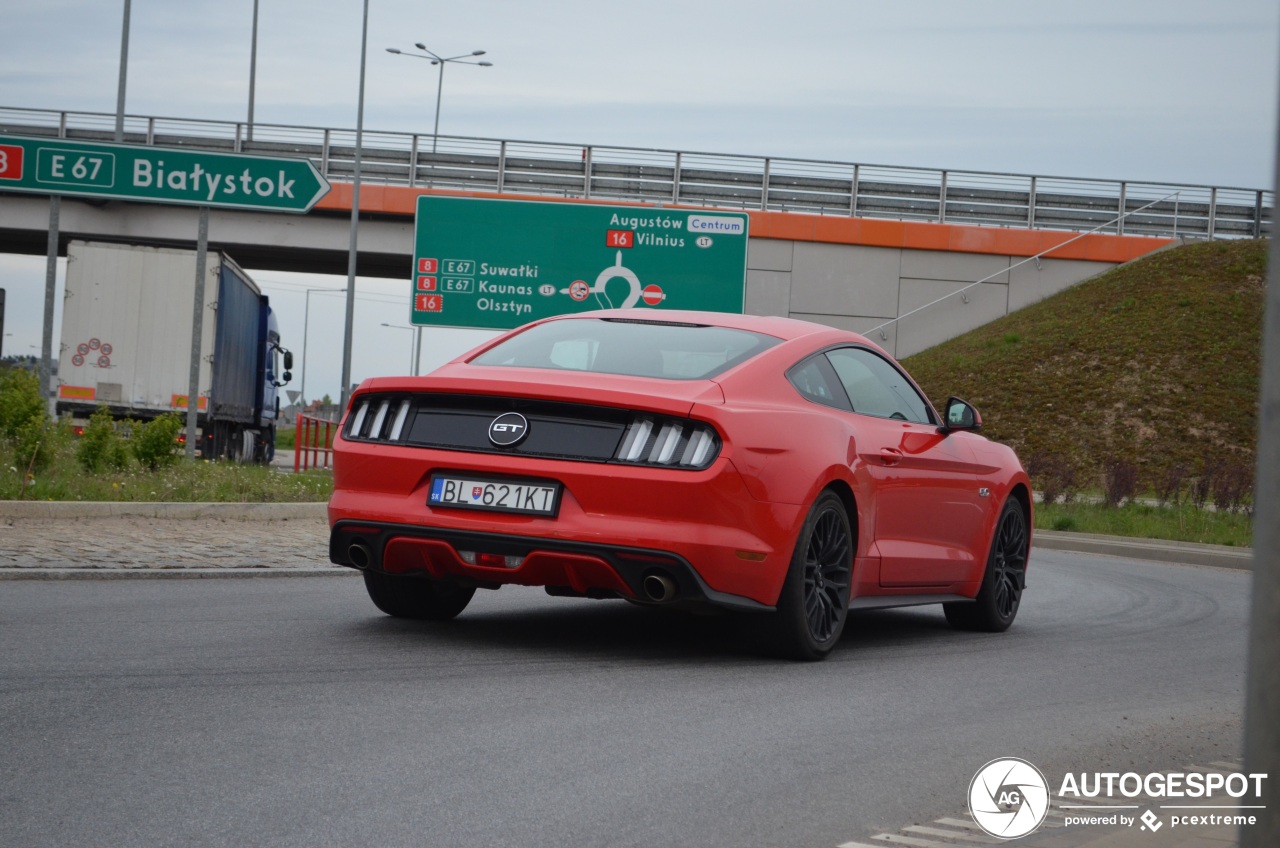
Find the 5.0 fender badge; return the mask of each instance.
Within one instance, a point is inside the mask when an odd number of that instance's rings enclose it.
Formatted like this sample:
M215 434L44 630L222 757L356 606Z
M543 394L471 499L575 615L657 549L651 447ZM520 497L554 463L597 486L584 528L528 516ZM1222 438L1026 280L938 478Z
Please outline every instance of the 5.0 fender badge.
M528 434L529 426L527 419L521 413L509 412L496 417L490 424L488 430L488 438L493 445L500 447L510 447L520 443Z

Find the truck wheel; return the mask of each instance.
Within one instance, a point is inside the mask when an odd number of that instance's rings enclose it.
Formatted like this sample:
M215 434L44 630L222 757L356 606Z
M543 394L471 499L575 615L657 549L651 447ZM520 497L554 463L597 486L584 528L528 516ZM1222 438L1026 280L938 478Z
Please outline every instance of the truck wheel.
M475 593L474 587L465 587L424 577L392 575L365 569L363 573L366 588L371 600L383 612L394 617L420 620L445 621L454 618L464 610Z

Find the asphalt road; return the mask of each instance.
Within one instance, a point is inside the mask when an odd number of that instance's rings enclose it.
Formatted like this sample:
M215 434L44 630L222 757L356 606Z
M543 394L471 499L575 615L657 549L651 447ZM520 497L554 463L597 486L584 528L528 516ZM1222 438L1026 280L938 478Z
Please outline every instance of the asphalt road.
M1021 756L1047 772L1168 769L1239 755L1249 574L1243 572L1036 551L1024 606L1013 629L1000 636L949 631L938 608L860 614L829 661L805 665L762 659L747 646L743 629L718 618L656 613L617 602L553 599L531 588L481 592L460 619L446 626L398 622L376 613L357 578L0 581L0 846L270 845L275 846L833 846L962 810L970 777L995 756Z

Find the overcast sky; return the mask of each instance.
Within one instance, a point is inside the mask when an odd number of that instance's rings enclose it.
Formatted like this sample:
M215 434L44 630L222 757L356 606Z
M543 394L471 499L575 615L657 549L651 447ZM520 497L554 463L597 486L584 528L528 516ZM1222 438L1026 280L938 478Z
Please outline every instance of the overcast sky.
M436 70L426 62L386 54L385 47L411 48L416 40L447 56L484 48L493 67L448 67L441 113L441 134L829 159L854 162L1264 188L1272 188L1280 27L1280 5L1273 0L1074 0L1070 4L1013 0L862 2L858 0L651 0L630 4L560 0L370 0L365 129L430 132L435 106ZM133 0L126 110L131 114L241 121L247 114L252 0ZM6 9L0 33L0 106L114 112L123 3L106 0L43 0ZM361 3L357 0L260 0L256 121L353 128L356 115ZM354 377L401 372L408 366L408 331L382 329L379 323L407 323L407 282L361 280L357 312L364 338L383 336L383 343L354 350ZM44 259L0 255L0 286L8 289L5 353L29 353L40 346ZM277 306L288 347L301 351L303 288L345 285L341 279L265 272L254 275ZM307 394L338 393L340 357L329 343L321 353L310 348ZM339 298L312 295L311 339L341 337ZM426 344L423 365L437 364L486 335L436 330Z

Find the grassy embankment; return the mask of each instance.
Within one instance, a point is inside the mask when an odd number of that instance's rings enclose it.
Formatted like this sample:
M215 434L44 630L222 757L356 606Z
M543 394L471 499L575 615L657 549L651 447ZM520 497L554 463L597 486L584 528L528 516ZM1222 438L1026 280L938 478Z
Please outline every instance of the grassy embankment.
M1250 519L1267 243L1261 240L1193 244L1168 250L1115 270L906 360L906 366L935 401L954 393L982 410L985 435L1015 447L1039 490L1048 490L1057 502L1038 509L1037 527L1241 545L1250 545ZM1109 493L1126 503L1119 508L1087 503ZM1171 506L1143 506L1144 496ZM1216 501L1218 510L1201 509Z

